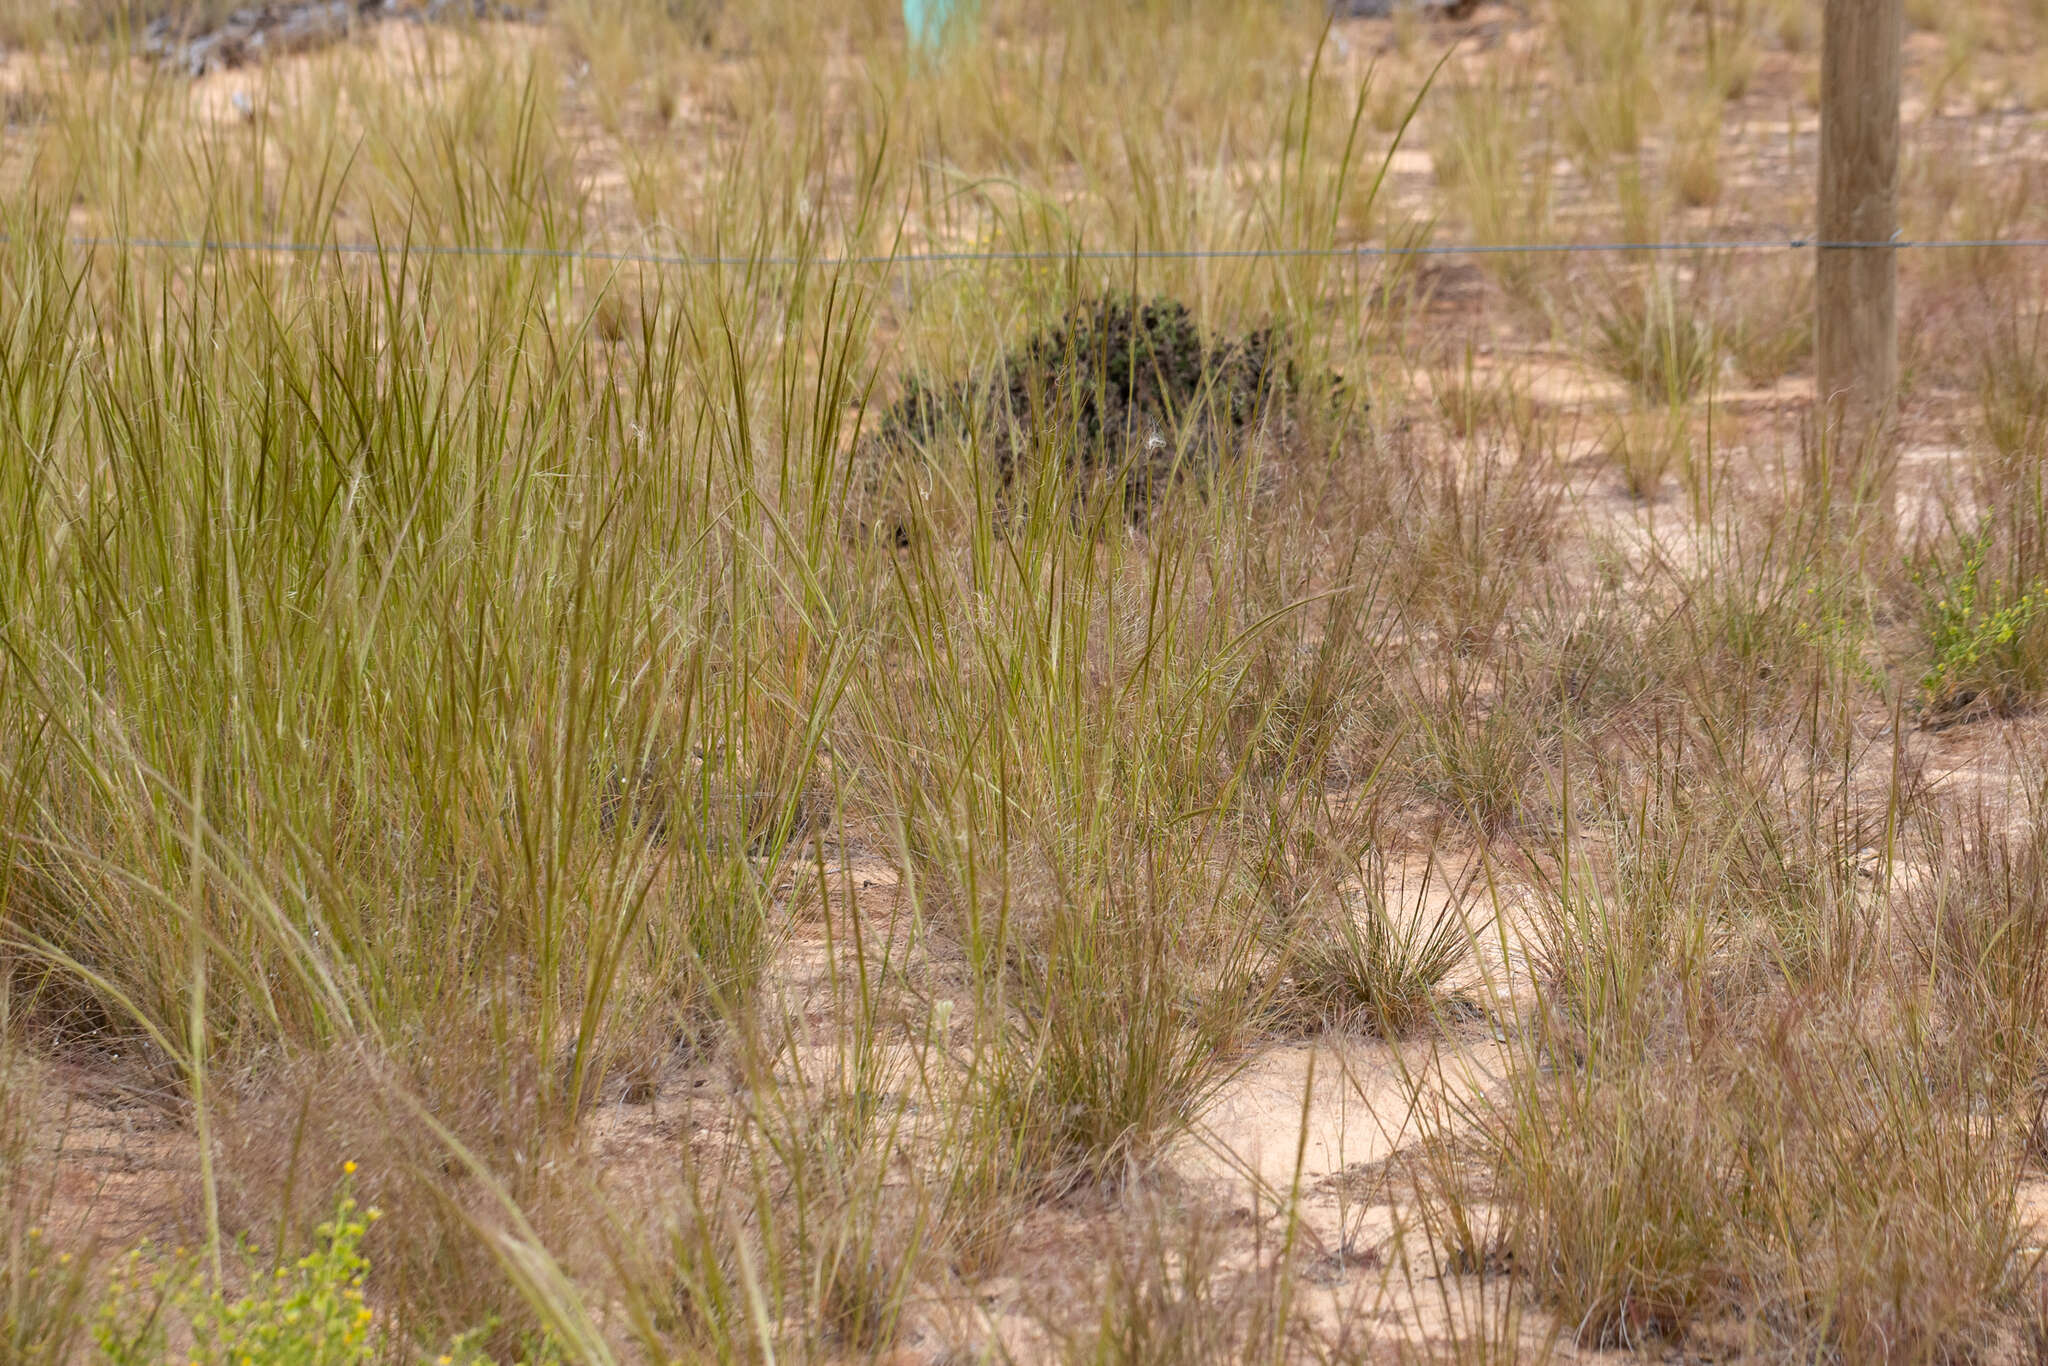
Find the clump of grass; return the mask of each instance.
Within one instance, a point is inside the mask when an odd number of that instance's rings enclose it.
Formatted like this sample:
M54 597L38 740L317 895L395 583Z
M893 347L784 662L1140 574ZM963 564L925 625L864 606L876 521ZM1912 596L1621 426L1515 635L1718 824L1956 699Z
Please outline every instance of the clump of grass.
M1540 1308L1532 1302L1524 1279L1510 1271L1507 1275L1473 1275L1436 1278L1436 1305L1443 1317L1443 1355L1429 1359L1474 1366L1508 1366L1512 1363L1533 1363L1543 1366L1557 1358L1561 1334Z
M1373 594L1376 584L1369 579L1356 584L1358 591L1332 598L1319 622L1297 613L1300 634L1274 632L1272 650L1262 652L1238 712L1240 723L1248 732L1239 749L1260 767L1253 780L1264 782L1269 776L1342 773L1353 781L1368 780L1384 746L1391 691L1384 664L1385 638L1394 628Z
M1718 155L1717 134L1706 134L1688 138L1682 142L1673 169L1673 184L1680 202L1687 207L1700 208L1712 206L1721 200L1724 183Z
M1710 381L1719 358L1719 345L1712 325L1697 304L1668 272L1656 271L1646 283L1631 281L1611 290L1591 306L1590 316L1595 332L1595 354L1604 365L1650 403L1672 406L1691 400Z
M1764 6L1763 15L1766 31L1784 52L1802 55L1817 50L1820 39L1820 20L1810 6L1782 0Z
M1105 1261L1103 1289L1094 1321L1065 1334L1060 1359L1076 1366L1220 1366L1224 1363L1277 1363L1293 1360L1301 1347L1299 1325L1291 1317L1291 1270L1282 1259L1263 1259L1247 1270L1234 1265L1227 1230L1213 1215L1155 1209L1136 1234L1115 1247Z
M1496 64L1481 76L1464 77L1442 84L1436 97L1437 120L1430 146L1436 178L1476 243L1486 244L1540 243L1551 229L1551 185L1545 148L1548 138L1529 77ZM1492 263L1512 289L1525 290L1533 283L1537 266L1528 259L1506 254Z
M2016 1203L2020 1131L1989 1119L1985 1095L1966 1078L1957 1087L1929 1086L1928 1075L1950 1072L1938 1050L1811 1026L1789 1030L1789 1044L1745 1072L1732 1095L1732 1108L1744 1124L1750 1245L1743 1257L1768 1311L1789 1312L1802 1329L1791 1341L1822 1340L1849 1358L1888 1354L1926 1360L1981 1352L2017 1307L2028 1229Z
M1560 1302L1580 1339L1639 1345L1647 1338L1678 1332L1706 1306L1724 1233L1715 1170L1725 1158L1724 1140L1711 1128L1720 1118L1687 1093L1687 1077L1658 1071L1650 1047L1684 1025L1682 985L1698 961L1688 930L1680 871L1668 857L1638 857L1666 833L1654 799L1645 797L1613 826L1617 857L1604 877L1574 858L1570 840L1562 846L1562 870L1539 904L1536 938L1542 998L1531 1044L1558 1070L1548 1081L1537 1068L1512 1087L1509 1101L1493 1116L1501 1175L1517 1196L1507 1215L1508 1244L1537 1257L1529 1264L1543 1294ZM1681 1158L1668 1182L1619 1181L1607 1188L1597 1173ZM1657 1211L1621 1211L1621 1203L1658 1201Z
M1556 39L1571 80L1565 101L1569 136L1596 168L1616 154L1633 154L1660 113L1661 85L1664 77L1669 14L1665 0L1574 0L1557 8Z
M2037 809L2014 832L1981 807L1959 813L1940 811L1927 824L1929 878L1909 892L1909 938L1935 1001L1951 1026L1964 1031L1981 1048L2000 1084L2012 1088L2022 1108L2036 1096L2041 1061L2048 1056L2048 841Z
M2036 312L2030 322L2014 315L1994 330L1989 344L1982 351L1977 389L1982 425L1995 455L2001 484L2009 494L2025 492L2026 476L2041 469L2044 450L2048 450L2048 311Z
M1867 651L1873 629L1871 601L1853 565L1831 537L1828 509L1807 503L1766 508L1762 516L1725 511L1708 526L1699 562L1681 575L1684 597L1671 639L1673 676L1686 678L1692 707L1732 723L1751 705L1787 696L1788 689L1817 687L1830 696L1869 678Z
M1469 963L1475 936L1485 929L1467 922L1472 879L1431 894L1438 870L1432 861L1414 886L1389 889L1385 876L1368 875L1333 905L1311 908L1286 947L1287 981L1281 1004L1286 1013L1308 1022L1363 1028L1386 1038L1403 1038L1447 1017L1447 984Z
M1557 704L1565 715L1586 722L1624 725L1656 712L1669 681L1661 677L1656 621L1634 599L1609 582L1596 586L1590 594L1566 593L1555 588L1538 599L1525 617L1522 651L1529 695Z
M1026 1174L1056 1191L1079 1182L1122 1181L1142 1171L1194 1118L1205 1100L1229 1074L1228 1053L1258 1009L1253 934L1249 931L1224 944L1221 959L1203 970L1182 957L1180 937L1157 908L1142 910L1141 888L1160 889L1168 866L1150 859L1143 881L1089 888L1069 885L1043 925L1017 952L1017 985L1010 998L1017 1013L987 1060L984 1090L977 1100L1000 1115Z
M1518 451L1482 442L1461 455L1410 470L1397 487L1392 513L1395 558L1390 565L1391 587L1410 625L1433 631L1436 644L1455 656L1483 655L1494 642L1513 605L1530 586L1533 571L1547 561L1556 539L1561 494L1548 446Z
M581 69L583 86L594 95L599 117L609 133L638 134L628 120L645 109L666 125L674 119L676 66L692 54L716 42L725 10L724 0L624 0L610 4L595 4L585 0L569 0L549 6L548 17L561 31L570 54Z
M1620 472L1627 491L1639 501L1650 502L1658 496L1668 476L1687 462L1691 446L1688 420L1682 410L1650 410L1634 409L1617 419L1607 453Z
M1716 101L1739 99L1748 91L1758 65L1757 24L1762 16L1745 0L1727 6L1712 2L1695 7L1702 24L1702 43L1704 62L1703 81L1707 91Z
M1810 263L1800 256L1781 263L1732 270L1718 291L1719 301L1713 311L1713 334L1741 377L1755 386L1769 386L1810 359L1814 336L1811 304L1813 277Z
M1950 223L1943 230L1962 240L1988 244L2029 232L2025 225L2039 221L2043 199L2048 197L2048 180L2038 166L2023 163L2009 175L1981 168L1964 176ZM1987 245L1958 249L1950 260L1934 263L1959 284L1981 287L2004 280L2015 294L2027 289L2024 262L2016 251ZM1974 59L1966 57L1963 64L1967 70ZM1970 156L1965 164L1975 164L1976 158Z
M1724 182L1719 153L1722 136L1720 107L1716 101L1691 114L1677 138L1670 171L1671 186L1679 203L1687 208L1704 208L1718 203L1722 197Z
M1586 1343L1643 1348L1656 1338L1677 1338L1731 1307L1758 1313L1787 1347L1823 1345L1850 1358L1904 1353L1920 1360L1981 1349L2017 1309L2019 1251L2027 1234L2014 1202L2018 1145L1927 1092L1920 1055L1793 1026L1790 1048L1760 1049L1741 1065L1589 1059L1558 1084L1527 1086L1502 1117L1501 1171L1512 1198L1505 1239L1538 1294Z
M1699 803L1703 773L1673 752L1641 756L1658 792L1631 796L1600 873L1569 851L1541 924L1544 971L1531 1059L1487 1119L1497 1144L1492 1174L1509 1197L1502 1238L1517 1267L1581 1342L1642 1347L1652 1338L1683 1338L1731 1311L1755 1316L1783 1346L1857 1356L1905 1349L1920 1360L1979 1349L2019 1312L2019 1250L2028 1236L2013 1195L2022 1154L2010 1080L1987 1085L1976 1032L1928 1029L1918 976L1890 974L1891 945L1837 929L1844 877L1756 881L1757 852L1744 841L1716 842L1731 814L1722 797ZM1756 958L1743 927L1757 916L1781 949ZM1816 838L1844 849L1863 840L1818 816ZM1797 950L1832 940L1832 953ZM1812 999L1857 1003L1813 1009Z
M802 1314L808 1340L819 1350L875 1352L890 1348L903 1332L917 1287L925 1280L930 1265L924 1244L930 1211L922 1182L890 1192L888 1137L902 1117L881 1109L875 1096L848 1096L843 1101L876 1109L871 1130L823 1140L792 1162L793 1151L771 1139L770 1152L778 1148L800 1201L764 1238L764 1260L791 1268L781 1293L789 1308Z
M1494 440L1511 442L1519 448L1527 444L1524 435L1538 424L1537 408L1525 384L1514 372L1480 368L1468 347L1456 362L1443 366L1430 376L1430 397L1448 432L1462 442L1481 444Z
M1534 787L1550 747L1544 737L1539 717L1525 698L1419 707L1416 717L1417 745L1414 778L1419 789L1449 814L1469 821L1481 834L1500 834L1532 821L1536 814Z
M1727 1285L1731 1227L1724 1186L1734 1158L1733 1144L1718 1128L1722 1117L1684 1081L1646 1066L1606 1075L1598 1065L1557 1085L1542 1085L1525 1074L1501 1118L1499 1163L1508 1209L1501 1240L1538 1298L1552 1308L1581 1345L1641 1351L1675 1337L1718 1309Z

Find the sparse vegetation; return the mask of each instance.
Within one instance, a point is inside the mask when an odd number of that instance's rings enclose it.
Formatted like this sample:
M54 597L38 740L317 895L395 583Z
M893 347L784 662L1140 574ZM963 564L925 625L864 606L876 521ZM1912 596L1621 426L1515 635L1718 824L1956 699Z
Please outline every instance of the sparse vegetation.
M2048 662L2041 261L2001 247L1898 253L1906 327L1896 537L1850 538L1810 493L1812 254L1524 251L1667 236L1776 239L1810 223L1817 6L1781 0L1568 0L1328 19L1321 4L992 4L943 60L908 53L895 4L628 2L388 13L194 74L144 32L165 6L0 4L0 1358L8 1362L1311 1362L1540 1360L1571 1349L1767 1360L2000 1361L2040 1350L2048 924L2041 731ZM2041 115L2021 105L2048 30L2035 0L1926 9L1908 57L1910 234L2014 235L2039 203ZM1502 249L1378 258L1352 246Z

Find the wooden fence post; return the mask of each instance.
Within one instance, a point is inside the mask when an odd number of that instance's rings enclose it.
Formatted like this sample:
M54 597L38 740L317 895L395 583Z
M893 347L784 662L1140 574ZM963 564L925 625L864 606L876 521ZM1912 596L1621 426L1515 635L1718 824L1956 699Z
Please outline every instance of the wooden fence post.
M1898 354L1896 312L1896 251L1883 248L1849 248L1824 244L1888 242L1896 235L1900 127L1899 106L1904 34L1903 0L1824 0L1818 229L1816 366L1823 477L1832 479L1831 494L1851 512L1875 511L1886 526L1893 515Z

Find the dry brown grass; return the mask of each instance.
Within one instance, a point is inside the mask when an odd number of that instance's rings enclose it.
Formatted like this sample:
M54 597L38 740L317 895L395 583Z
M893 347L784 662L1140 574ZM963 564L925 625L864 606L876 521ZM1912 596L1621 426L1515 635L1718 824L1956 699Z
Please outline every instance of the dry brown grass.
M346 1191L382 1212L364 1233L370 1356L559 1360L1508 1361L1579 1349L1924 1362L1995 1358L2037 1345L2044 1040L2039 714L2048 676L2039 274L2006 250L1902 255L1907 365L1901 534L1854 541L1808 496L1811 260L1797 253L1353 262L1255 249L1792 235L1810 216L1812 5L1591 0L1329 25L1315 5L1000 6L945 64L908 62L890 4L716 6L559 4L539 23L376 24L339 47L188 83L48 14L0 10L9 40L1 319L0 645L0 1357L79 1361L120 1254L196 1285L122 1361L157 1361L310 1248ZM1911 232L2008 236L2033 221L2047 127L2021 96L2048 14L1987 1L1924 14L1909 51ZM1000 359L1085 299L1177 298L1209 336L1271 328L1300 382L1259 422L1217 422L1227 376L1178 375L1185 411L1110 402L1128 356L1092 353L1052 387L879 450L863 438L906 390L987 395ZM296 256L79 248L73 234L122 234L682 251L746 263L683 269L565 256ZM146 1102L178 1158L146 1199L119 1107ZM890 253L980 249L1043 259L888 263ZM1142 433L1068 420L1129 409Z

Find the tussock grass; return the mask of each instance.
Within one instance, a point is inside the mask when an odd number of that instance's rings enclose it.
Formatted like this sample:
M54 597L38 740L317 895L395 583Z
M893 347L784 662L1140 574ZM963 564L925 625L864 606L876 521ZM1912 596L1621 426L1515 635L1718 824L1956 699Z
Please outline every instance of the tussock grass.
M1631 282L1593 302L1588 311L1597 339L1595 348L1615 374L1649 402L1675 406L1693 398L1711 381L1719 356L1713 330L1696 301L1686 296L1682 284L1661 271L1646 285Z
M1280 1266L1270 1262L1242 1269L1229 1264L1228 1240L1212 1214L1155 1211L1128 1244L1112 1249L1107 1261L1099 1320L1087 1330L1073 1334L1061 1358L1094 1366L1133 1366L1137 1363L1282 1362L1296 1359L1303 1348L1289 1319L1289 1283Z
M1571 0L1433 67L1457 20L1328 25L1316 5L997 6L943 64L908 60L892 6L635 4L553 6L543 23L407 27L196 86L48 15L0 14L36 51L11 65L0 296L0 1199L0 1356L52 1364L83 1352L113 1255L84 1235L57 1115L69 1076L160 1098L199 1179L161 1238L205 1304L244 1303L241 1259L295 1261L346 1184L384 1213L362 1236L379 1353L535 1360L843 1361L915 1354L1098 1361L1515 1360L1561 1346L1942 1361L1995 1354L2024 1335L2037 1241L2022 1188L2041 1162L2040 821L1984 740L1962 768L1928 760L1933 726L2023 714L2041 695L2038 328L2002 303L2022 276L1970 253L1906 279L1929 334L1967 305L1994 345L1912 348L1914 404L1947 404L1976 473L1899 545L1850 544L1797 482L1799 414L1724 408L1721 369L1792 395L1807 354L1807 266L1514 257L1391 264L1284 252L1385 241L1537 242L1781 218L1762 128L1812 65L1805 6ZM1391 1180L1326 1239L1330 1117L1312 1086L1287 1134L1299 1171L1213 1150L1278 1045L1341 1064ZM1959 155L1917 163L1929 215L1960 225L2021 222L2032 182L1991 183ZM376 246L289 255L78 246L119 234ZM1629 390L1617 440L1581 392L1598 371ZM1063 325L1067 341L1021 386L1008 363ZM1047 252L964 267L892 254ZM549 250L701 257L687 270ZM1951 769L1982 785L1969 803L1927 789ZM448 256L421 247L504 243L540 254Z
M1436 644L1453 655L1481 654L1496 639L1533 572L1543 564L1553 548L1561 500L1547 448L1512 450L1481 436L1474 448L1429 468L1409 471L1400 488L1393 536L1400 553L1394 565L1404 615L1414 627L1433 631ZM1533 424L1522 428L1541 440L1543 429ZM1450 695L1462 695L1455 678Z
M1740 375L1750 385L1772 385L1810 360L1814 338L1811 325L1812 269L1806 262L1796 260L1730 270L1720 282L1712 331Z
M1566 0L1555 8L1555 31L1564 69L1572 76L1565 123L1568 139L1581 155L1599 164L1616 155L1634 154L1648 124L1657 117L1665 62L1668 58L1665 29L1672 21L1670 9L1662 0Z
M1928 839L1936 851L1938 873L1912 898L1913 943L1932 984L1936 1005L1954 1019L1973 1021L1980 1046L2002 1084L2017 1086L2024 1095L2034 1089L2043 1037L2041 960L2032 947L2042 931L2045 887L2041 821L2033 812L2017 832L1979 810L1931 823Z
M1668 476L1688 464L1691 452L1687 419L1682 409L1659 411L1630 410L1617 419L1608 450L1628 492L1640 501L1652 501L1659 495Z
M1765 852L1774 837L1727 832L1731 797L1753 822L1763 811L1674 753L1646 765L1656 790L1630 796L1623 823L1610 829L1611 867L1575 871L1569 854L1544 920L1546 1022L1533 1041L1554 1066L1530 1070L1485 1120L1497 1136L1496 1171L1515 1193L1502 1244L1582 1342L1636 1347L1698 1331L1735 1309L1757 1315L1782 1350L1894 1351L1927 1358L1984 1347L1986 1327L2017 1304L2026 1232L2011 1196L2025 1127L1983 1118L2029 1102L1976 1070L1977 1029L1995 1018L1976 1009L1962 1032L1931 1028L1925 976L1901 972L1859 901L1891 895L1883 881L1860 893L1853 874L1786 885L1791 867L1839 865L1873 836L1815 808L1802 837L1819 843L1790 867ZM1816 991L1839 992L1840 1009L1813 1010Z
M2048 320L2048 316L2037 311L2030 318L2014 312L1994 328L1988 345L1982 350L1978 389L1983 428L1999 463L1997 471L2010 492L2022 493L2026 476L2038 470L2044 441L2048 441Z
M1493 67L1481 74L1461 73L1445 82L1438 96L1441 108L1431 146L1435 176L1471 240L1482 244L1539 243L1548 240L1551 199L1547 152L1552 134L1540 115L1532 73L1515 68ZM1512 289L1527 289L1534 278L1530 261L1506 254L1492 263Z
M1366 873L1364 882L1297 931L1288 951L1288 980L1284 1004L1290 1014L1308 1021L1358 1026L1390 1039L1409 1036L1456 1013L1448 994L1453 978L1467 968L1476 940L1486 934L1487 924L1469 922L1475 902L1476 872L1432 895L1432 886L1444 877L1432 863L1410 884L1380 871Z

